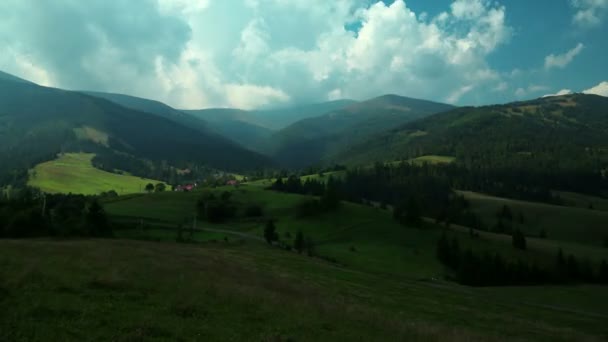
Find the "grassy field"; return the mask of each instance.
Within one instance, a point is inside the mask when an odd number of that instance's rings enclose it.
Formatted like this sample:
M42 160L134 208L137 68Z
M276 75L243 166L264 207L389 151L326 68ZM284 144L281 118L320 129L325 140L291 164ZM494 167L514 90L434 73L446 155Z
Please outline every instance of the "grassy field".
M103 205L113 221L123 222L124 229L114 232L118 240L28 241L0 241L0 340L188 340L321 341L482 341L493 340L598 341L607 339L608 288L604 286L561 286L469 288L443 280L446 272L436 259L434 246L443 229L431 223L418 227L406 227L395 223L390 212L373 207L344 203L337 211L307 218L296 217L295 206L310 197L264 190L262 186L245 185L238 187L222 187L186 193L173 192L129 195L107 201ZM525 258L549 263L562 242L548 239L529 239L529 251L514 250L508 236L485 233L472 240L466 228L454 227L449 234L474 249L497 251L509 259ZM175 244L177 224L185 224L184 237L191 238L187 229L194 221L196 199L209 190L218 195L226 190L232 193L231 200L237 207L237 218L220 225L198 221L190 243ZM268 218L274 218L281 241L291 243L299 230L314 240L317 257L311 257L269 246L262 240L264 224ZM596 260L605 255L601 249L575 242L569 245L585 256ZM264 218L245 218L242 214L249 204L261 205Z
M579 207L558 206L540 203L513 200L469 192L460 192L470 201L473 211L480 215L485 224L491 226L497 222L496 214L504 205L508 205L517 221L518 214L522 213L524 217L524 224L515 223L526 234L532 236L539 236L540 231L544 229L549 239L565 242L571 242L601 247L608 236L608 212L599 210L591 210ZM595 201L600 205L601 201Z
M29 186L36 187L47 193L67 193L91 195L111 190L113 190L120 194L141 193L148 183L156 184L160 182L158 181L126 175L121 175L108 172L93 167L91 161L95 154L79 153L67 153L61 155L55 160L39 164L30 172Z
M456 158L451 156L429 155L425 155L427 156L423 156L412 159L410 161L416 164L421 164L425 163L434 164L449 164L455 161Z
M441 282L411 281L364 272L254 243L206 243L191 245L120 240L28 241L0 241L0 339L10 341L113 340L119 341L148 340L361 341L471 341L492 340L599 341L608 337L608 328L603 324L608 316L608 310L597 303L608 301L606 288L590 286L564 288L558 287L528 288L472 289Z

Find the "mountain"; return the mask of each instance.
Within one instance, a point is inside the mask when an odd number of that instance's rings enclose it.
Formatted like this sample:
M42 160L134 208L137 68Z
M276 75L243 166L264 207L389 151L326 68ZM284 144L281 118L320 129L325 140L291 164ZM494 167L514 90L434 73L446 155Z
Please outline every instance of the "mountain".
M302 119L319 116L335 110L344 108L357 102L350 100L339 100L335 101L306 105L302 105L277 109L256 110L248 111L236 109L224 108L216 108L197 110L183 110L181 111L207 122L210 128L224 136L250 149L260 152L266 152L271 149L273 136L276 131Z
M377 135L337 154L332 159L337 162L360 164L376 161L399 160L425 155L442 155L456 157L457 162L480 167L521 167L529 169L540 167L547 169L557 168L576 169L581 168L597 170L608 166L608 98L592 95L574 94L499 105L460 108L428 117Z
M249 151L212 132L196 129L160 116L127 108L107 100L77 92L66 91L12 80L0 79L0 176L14 175L16 170L27 169L39 162L51 159L59 152L83 151L96 153L106 168L126 169L118 166L136 164L143 165L148 169L158 169L159 165L167 163L177 167L185 167L193 163L226 170L252 169L272 165L271 161L262 155Z
M250 112L253 122L259 125L275 130L279 130L299 121L305 119L320 116L327 113L348 107L357 103L357 101L345 99L339 100L313 104L301 105L277 109L259 110Z
M204 110L184 110L183 112L204 121L208 123L210 129L215 131L223 136L232 140L254 151L262 151L265 144L275 131L254 123L256 120L252 117L251 112L235 109L206 109Z
M207 133L212 132L214 128L211 128L202 120L171 107L159 101L141 98L122 94L98 92L84 91L81 93L105 99L125 107L139 111L157 115L186 126L200 130Z
M320 116L299 121L283 129L273 136L273 146L269 148L269 154L285 166L298 168L325 161L332 155L377 133L393 128L410 121L454 108L450 105L392 95L386 95L362 102L353 104L346 107Z
M0 71L0 80L11 81L19 82L24 83L32 83L32 82L25 80L13 75Z

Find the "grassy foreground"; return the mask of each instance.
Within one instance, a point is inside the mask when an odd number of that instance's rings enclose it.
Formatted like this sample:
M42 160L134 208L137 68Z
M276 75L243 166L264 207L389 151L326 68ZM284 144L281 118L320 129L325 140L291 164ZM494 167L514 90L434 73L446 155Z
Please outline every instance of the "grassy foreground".
M90 195L98 194L106 191L113 190L120 194L140 193L144 191L146 184L151 183L156 184L160 182L158 181L127 175L115 174L98 169L94 167L91 162L95 154L81 153L67 153L61 155L55 160L39 164L30 172L30 179L27 185L38 188L47 193L68 193Z
M113 340L120 341L145 340L351 341L468 341L495 340L598 341L608 337L608 328L603 324L608 316L605 306L587 304L606 301L606 290L598 287L525 289L521 288L484 289L475 290L449 284L399 280L340 267L315 259L249 242L188 245L111 240L53 241L18 241L0 240L0 340L17 341ZM567 296L576 309L558 300L559 296Z

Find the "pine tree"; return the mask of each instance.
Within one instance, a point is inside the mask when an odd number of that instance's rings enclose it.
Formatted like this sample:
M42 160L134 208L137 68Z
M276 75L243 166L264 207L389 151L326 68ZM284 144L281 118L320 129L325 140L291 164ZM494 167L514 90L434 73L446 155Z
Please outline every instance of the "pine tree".
M87 225L89 229L89 233L93 236L110 236L112 233L110 229L105 211L103 207L99 203L95 198L90 205L88 209L85 217Z
M303 251L305 247L305 243L304 237L301 231L298 231L294 240L294 248L301 254Z
M527 246L525 236L519 229L515 229L513 232L512 237L512 243L515 248L522 250L526 250Z
M276 241L278 241L278 234L277 234L275 225L273 220L269 220L266 224L264 231L264 238L266 239L267 243L271 244Z

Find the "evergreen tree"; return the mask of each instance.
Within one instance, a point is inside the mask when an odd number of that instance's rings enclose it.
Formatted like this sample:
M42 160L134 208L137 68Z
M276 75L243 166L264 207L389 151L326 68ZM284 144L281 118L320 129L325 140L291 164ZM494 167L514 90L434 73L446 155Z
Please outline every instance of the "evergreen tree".
M85 217L86 221L89 231L90 235L95 236L111 236L112 234L107 218L105 211L95 198L90 205L88 209Z
M309 237L308 236L305 240L305 246L307 253L308 256L311 257L315 255L315 246L313 240Z
M321 207L325 210L332 210L337 209L340 205L340 195L339 193L338 182L336 181L330 176L327 182L325 191L320 201Z
M305 247L305 242L304 237L301 231L298 231L294 240L294 248L301 254L303 251Z
M414 197L410 197L410 198L407 205L405 217L407 223L414 225L418 225L422 222L421 217L421 211L418 202Z
M148 183L145 187L145 191L149 193L151 193L155 188L153 184L152 183Z
M599 271L598 274L598 280L600 283L607 284L608 282L608 264L606 260L604 259L603 259L600 265Z
M264 232L264 238L266 239L267 243L271 244L276 241L278 241L278 234L277 234L275 225L273 220L268 220L265 227Z
M527 246L525 235L519 229L515 229L513 232L512 237L512 243L515 248L522 250L526 250Z

